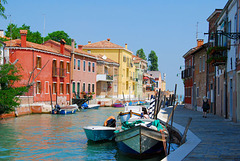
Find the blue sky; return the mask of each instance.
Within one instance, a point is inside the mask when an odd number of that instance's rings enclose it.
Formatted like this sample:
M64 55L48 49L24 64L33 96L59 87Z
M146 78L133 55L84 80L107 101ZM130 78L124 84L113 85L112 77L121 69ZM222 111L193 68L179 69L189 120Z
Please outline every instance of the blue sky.
M166 73L166 89L173 90L176 83L178 85L177 94L183 94L183 81L176 75L180 73L179 67L185 63L182 57L189 49L196 46L196 28L198 21L198 37L207 41L207 36L203 34L208 32L208 24L206 20L216 8L219 9L223 8L228 0L137 0L67 0L8 0L8 4L5 5L7 15L12 15L6 20L0 17L0 29L6 29L10 21L19 26L25 24L31 26L31 31L39 31L44 36L53 31L64 30L71 38L75 39L76 43L85 45L89 41L95 42L105 40L109 37L112 42L122 46L127 43L129 49L135 53L138 49L143 48L147 57L151 50L155 51L159 59L158 63L161 74ZM44 14L45 16L45 35L44 34Z

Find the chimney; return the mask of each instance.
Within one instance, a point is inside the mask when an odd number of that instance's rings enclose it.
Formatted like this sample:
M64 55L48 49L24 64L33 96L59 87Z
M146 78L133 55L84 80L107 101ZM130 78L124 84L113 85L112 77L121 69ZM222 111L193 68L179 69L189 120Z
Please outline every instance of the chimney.
M75 43L74 39L71 39L71 45L73 54L74 53Z
M110 38L107 38L107 41L110 41Z
M125 43L125 49L127 49L127 43Z
M202 46L204 42L204 40L202 39L198 39L197 42L197 47Z
M63 39L61 39L60 44L60 53L63 54L64 54L64 52L66 41Z
M82 50L83 46L84 45L78 45L78 49Z
M88 41L88 44L91 44L91 41Z
M4 32L1 28L0 33L0 37L4 37Z
M21 40L21 47L26 47L26 40L27 30L20 30Z

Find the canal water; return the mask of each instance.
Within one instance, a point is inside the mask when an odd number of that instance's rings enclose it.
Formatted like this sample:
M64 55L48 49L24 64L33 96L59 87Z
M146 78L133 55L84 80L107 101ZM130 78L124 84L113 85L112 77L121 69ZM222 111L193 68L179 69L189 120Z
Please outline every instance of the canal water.
M116 143L114 141L95 143L87 140L83 128L84 126L93 125L103 125L105 119L111 116L117 117L118 113L124 110L123 108L101 107L97 110L84 110L71 115L62 115L40 114L36 114L1 120L0 123L0 160L72 160L122 160L124 161L129 160L136 160L121 154L117 149ZM147 160L160 160L159 157Z

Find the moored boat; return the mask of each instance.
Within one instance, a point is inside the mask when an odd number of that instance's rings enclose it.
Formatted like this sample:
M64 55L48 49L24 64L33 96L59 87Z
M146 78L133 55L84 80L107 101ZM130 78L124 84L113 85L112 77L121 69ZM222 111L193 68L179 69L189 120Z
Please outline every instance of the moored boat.
M88 139L89 140L95 141L112 140L114 137L114 132L116 129L115 127L99 126L86 126L88 127L83 127L83 128Z
M72 114L76 113L76 112L78 108L78 106L76 105L72 105L60 107L59 105L56 105L55 109L52 110L52 114Z
M101 106L98 104L89 104L86 103L82 104L81 108L86 109L97 109Z
M117 143L118 149L122 152L128 155L136 157L140 157L150 156L164 152L167 150L166 145L168 137L168 133L165 127L161 124L159 120L147 119L130 119L129 122L125 122L123 125L121 130L115 131L115 140Z
M116 121L115 117L111 116L105 120L105 121L103 126L89 126L83 127L83 128L88 139L88 140L97 141L111 140L113 139L115 135L114 132L116 129Z
M118 107L116 108L120 107L124 107L124 104L120 103L116 103L112 105L114 106L112 107Z

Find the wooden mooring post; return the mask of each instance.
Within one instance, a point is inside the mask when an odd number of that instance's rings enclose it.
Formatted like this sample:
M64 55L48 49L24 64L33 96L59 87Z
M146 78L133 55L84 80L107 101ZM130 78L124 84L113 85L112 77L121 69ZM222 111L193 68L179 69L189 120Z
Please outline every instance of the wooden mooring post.
M192 121L192 117L189 117L187 125L186 125L182 139L180 143L180 145L184 144L186 140L187 133L191 122Z

